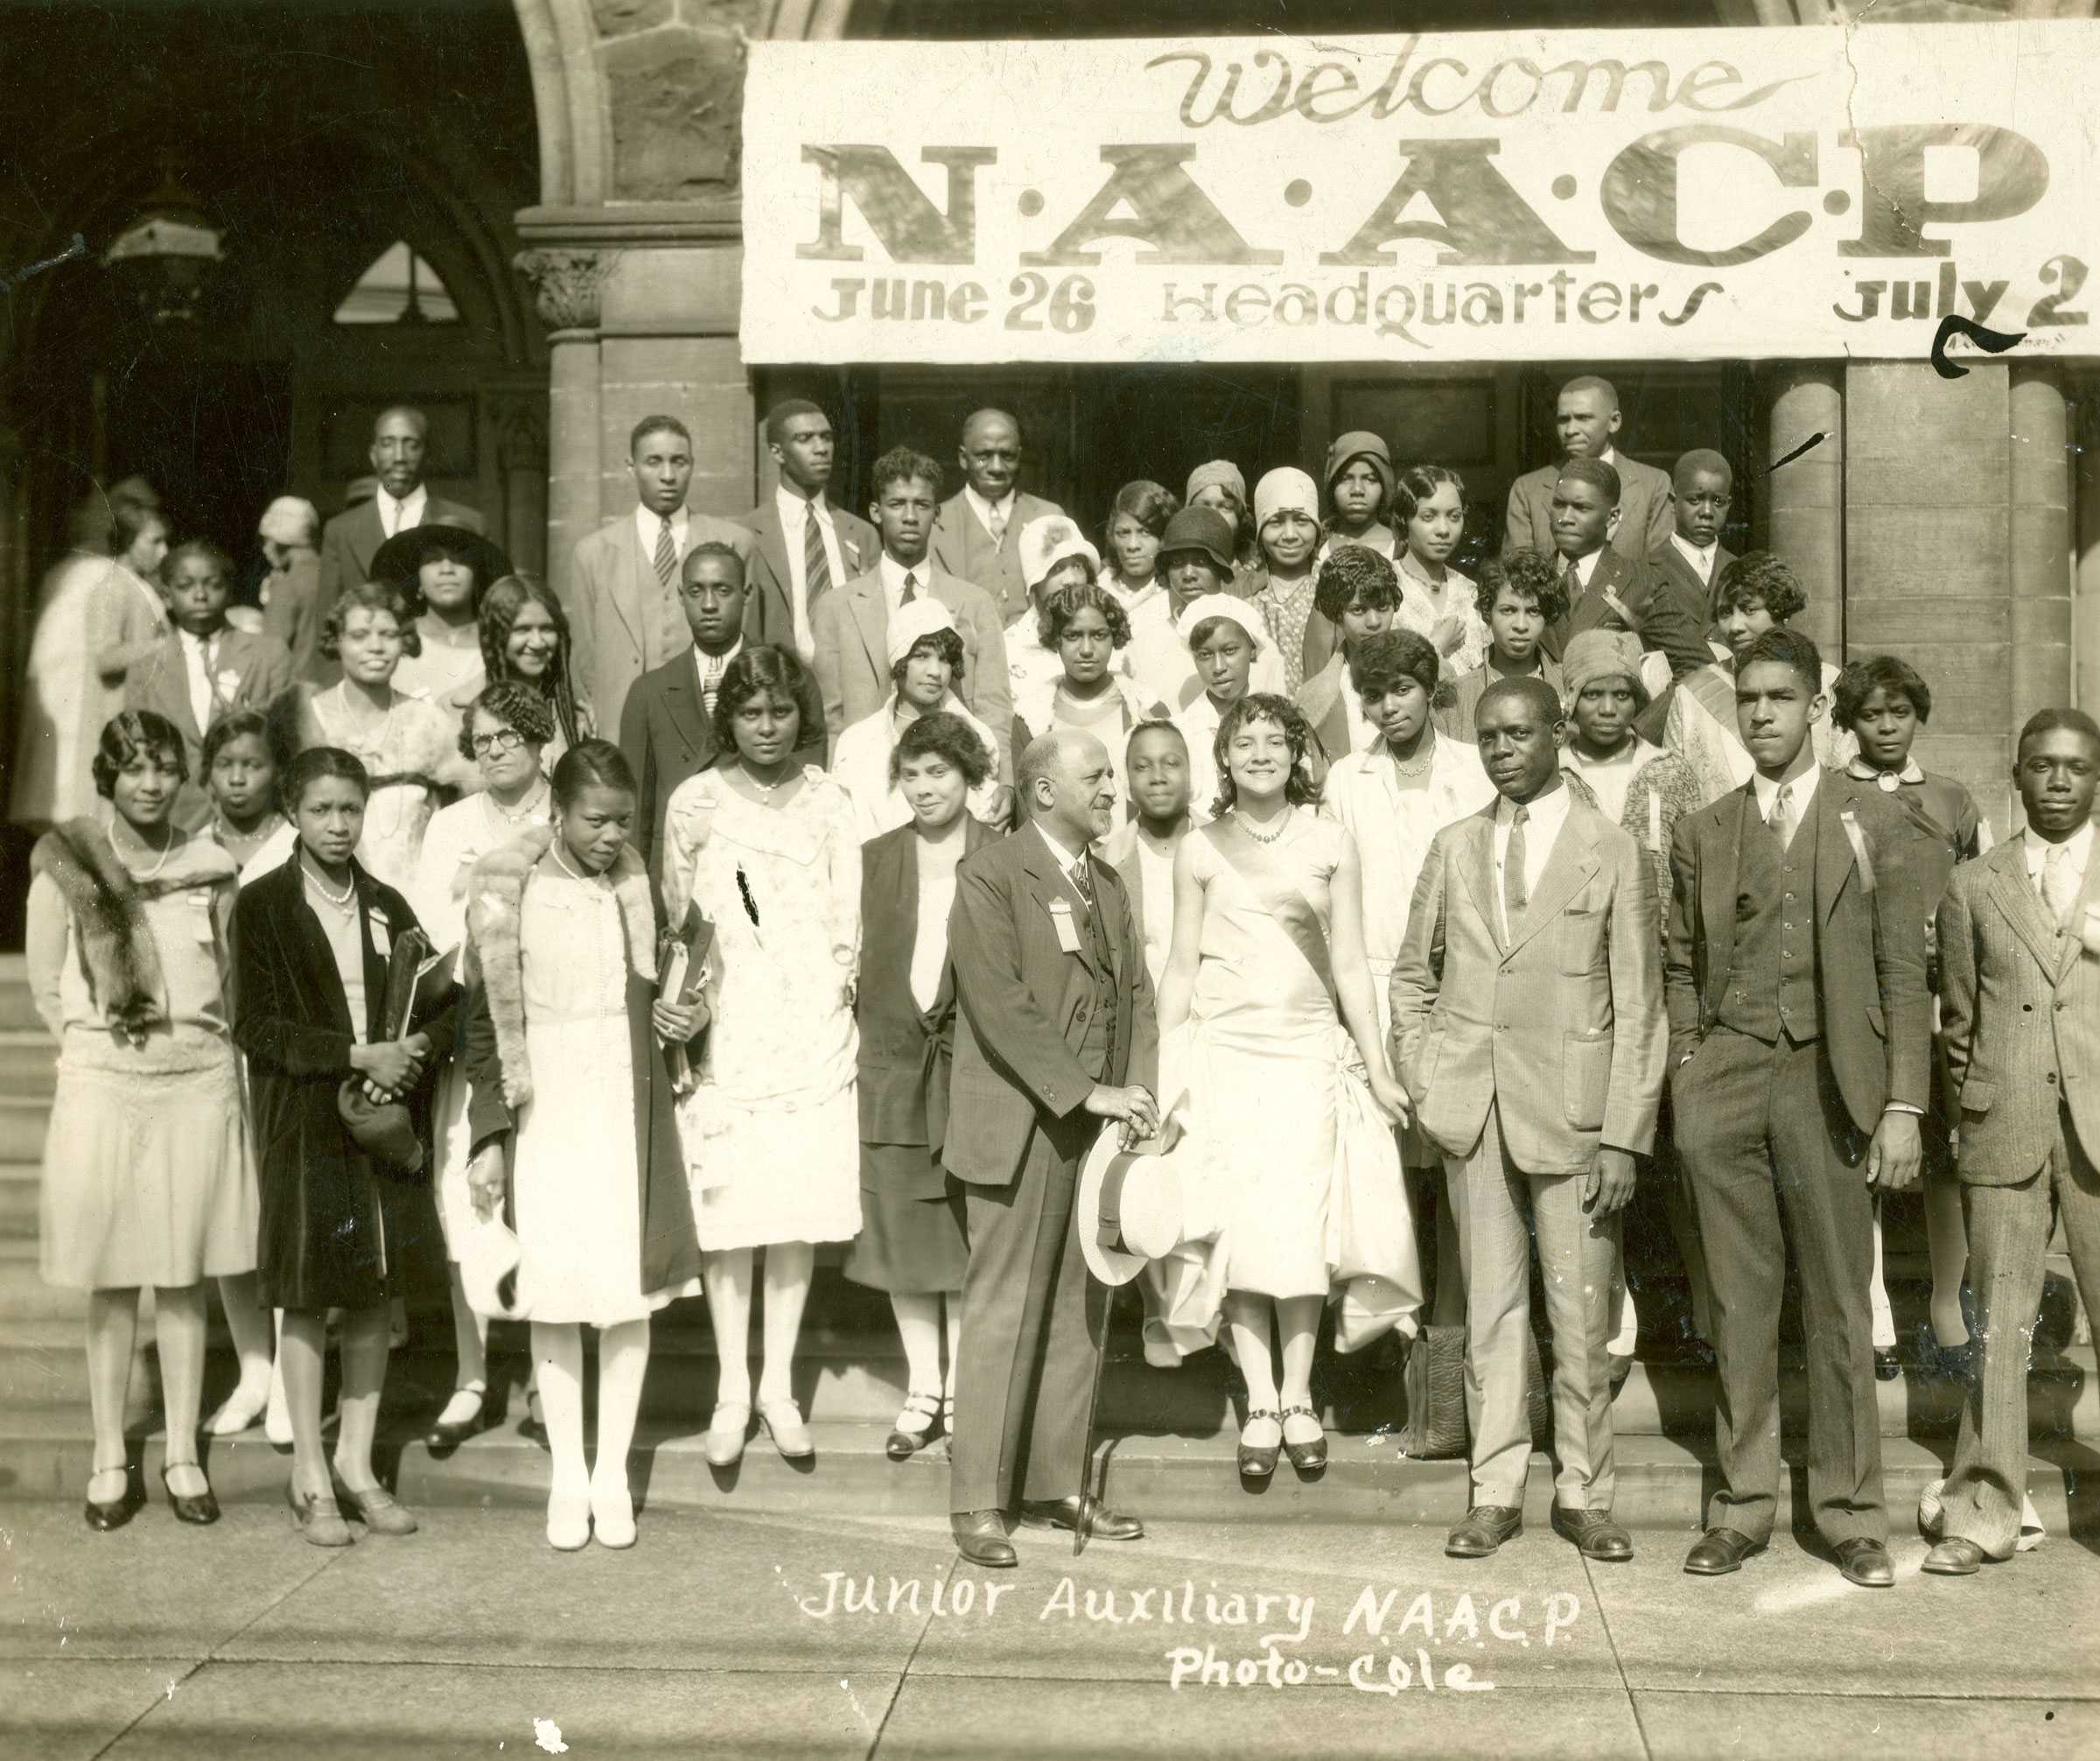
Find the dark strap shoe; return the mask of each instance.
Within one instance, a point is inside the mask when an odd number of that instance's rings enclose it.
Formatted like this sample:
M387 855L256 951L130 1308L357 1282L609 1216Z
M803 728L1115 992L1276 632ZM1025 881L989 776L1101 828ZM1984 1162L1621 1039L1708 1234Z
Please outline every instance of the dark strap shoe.
M951 1533L961 1555L968 1563L984 1568L1012 1568L1018 1563L1018 1554L1007 1538L1000 1513L994 1510L951 1513Z
M172 1512L178 1521L194 1526L207 1526L219 1521L222 1512L207 1482L201 1494L178 1494L169 1484L169 1474L186 1465L204 1477L200 1465L194 1462L172 1463L161 1467L160 1475Z
M1950 1537L1940 1540L1927 1553L1921 1568L1928 1574L1953 1576L1975 1575L1990 1558L1977 1543L1964 1538Z
M1083 1519L1088 1537L1112 1540L1133 1540L1143 1537L1145 1530L1140 1519L1111 1510L1096 1498L1083 1499L1076 1495L1056 1500L1023 1500L1018 1519L1026 1526L1075 1531Z
M1867 1588L1888 1588L1894 1584L1893 1561L1885 1544L1872 1539L1858 1538L1838 1542L1834 1549L1841 1574L1851 1582Z
M1522 1524L1522 1508L1478 1505L1469 1511L1466 1519L1448 1533L1445 1552L1452 1558L1481 1558L1493 1554L1502 1543L1520 1534Z
M1719 1527L1708 1530L1687 1554L1683 1568L1689 1575L1716 1576L1739 1571L1744 1560L1764 1550L1767 1544L1732 1529Z
M1620 1562L1632 1560L1633 1546L1629 1533L1605 1510L1569 1511L1555 1506L1552 1524L1557 1532L1575 1544L1586 1557L1601 1561Z

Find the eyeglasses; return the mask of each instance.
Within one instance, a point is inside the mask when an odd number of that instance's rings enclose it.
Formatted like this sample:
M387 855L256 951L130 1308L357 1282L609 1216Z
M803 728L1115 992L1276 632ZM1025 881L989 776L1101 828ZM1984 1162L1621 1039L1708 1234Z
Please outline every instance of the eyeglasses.
M474 735L471 741L472 751L478 759L516 749L525 743L523 736L514 728L505 727L491 733Z

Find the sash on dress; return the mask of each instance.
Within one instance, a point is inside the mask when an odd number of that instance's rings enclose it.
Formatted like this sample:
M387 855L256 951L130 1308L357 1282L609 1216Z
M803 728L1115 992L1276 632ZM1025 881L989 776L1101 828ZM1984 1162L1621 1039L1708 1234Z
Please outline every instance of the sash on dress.
M1208 837L1217 852L1253 890L1273 921L1306 960L1331 999L1338 1003L1328 942L1315 911L1294 880L1282 868L1272 850L1249 836L1235 818L1209 821L1199 830Z

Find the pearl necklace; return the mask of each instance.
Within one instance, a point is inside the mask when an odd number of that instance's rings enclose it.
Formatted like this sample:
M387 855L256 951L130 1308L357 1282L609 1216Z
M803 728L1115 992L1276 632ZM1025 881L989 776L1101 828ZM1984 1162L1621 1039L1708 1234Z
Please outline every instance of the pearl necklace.
M790 779L792 766L771 783L760 780L746 765L742 768L745 777L759 793L760 804L770 806L773 795Z
M171 826L169 838L159 852L158 859L150 868L136 871L134 876L136 880L145 881L158 878L165 867L179 839L175 836ZM150 849L142 836L124 820L113 819L113 827L121 827L139 848L141 862Z
M1434 748L1432 730L1431 735L1423 740L1423 749L1415 760L1403 762L1393 752L1390 741L1386 746L1386 751L1398 774L1408 778L1418 777L1427 773L1433 762Z
M602 878L594 874L586 874L570 866L565 857L562 842L558 835L550 847L557 866L570 878L581 882L586 882Z
M485 792L482 797L486 811L507 825L514 826L532 819L547 796L548 789L544 781L534 789L514 810L504 809L496 803L492 793Z
M379 724L376 736L360 731L346 695L346 681L338 681L336 695L348 743L375 754L383 750L396 712L402 699L398 693L393 693L389 684L389 705Z
M1274 830L1265 832L1256 829L1242 811L1236 811L1236 817L1241 828L1249 837L1264 845L1272 844L1281 838L1292 822L1294 815L1293 809L1287 805L1283 814L1279 816Z
M318 895L334 909L346 912L351 909L355 892L354 875L340 896L330 890L325 878L302 860L301 865L303 876Z

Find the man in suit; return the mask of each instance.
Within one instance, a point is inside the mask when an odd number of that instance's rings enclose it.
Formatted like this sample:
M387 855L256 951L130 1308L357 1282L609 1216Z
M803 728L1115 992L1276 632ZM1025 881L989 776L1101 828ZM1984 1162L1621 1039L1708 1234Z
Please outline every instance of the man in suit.
M817 601L875 563L880 544L872 526L826 499L835 454L834 430L822 408L806 400L790 398L775 405L765 419L768 449L780 474L774 495L741 519L756 538L746 607L746 636L755 644L791 645L807 663L814 658L815 641L811 609Z
M1085 1498L1086 1446L1108 1309L1106 1288L1091 1280L1078 1242L1074 1203L1078 1174L1103 1121L1119 1121L1126 1146L1156 1133L1158 1038L1153 992L1124 883L1089 846L1109 831L1116 796L1109 753L1090 733L1060 728L1030 741L1019 765L1031 823L966 857L958 867L949 941L958 1004L944 1167L965 1189L969 1245L951 1456L951 1529L964 1559L981 1567L1016 1563L1001 1515L1018 1492L1022 1523L1136 1540L1143 1525Z
M601 728L620 727L626 698L638 677L688 651L691 641L679 594L680 566L686 553L703 542L724 543L748 561L754 542L745 526L690 511L686 503L694 467L690 432L675 416L645 415L631 433L628 469L637 492L636 509L583 538L575 545L567 609L574 644L573 677Z
M177 545L162 564L162 593L172 626L153 651L130 670L123 683L125 708L153 711L171 722L182 733L188 775L178 794L174 817L185 830L194 831L211 820L212 804L202 773L203 739L214 721L238 709L264 710L292 684L290 656L284 644L266 635L245 633L228 625L227 617L233 573L231 560L207 542L193 541Z
M619 744L638 781L633 844L646 864L661 904L663 824L668 800L681 784L713 763L719 749L713 729L715 698L721 679L742 647L746 601L745 557L731 545L710 538L687 553L681 568L680 602L691 640L688 648L639 677L626 697L619 729Z
M1531 1444L1527 1395L1530 1266L1535 1238L1554 1342L1555 1526L1591 1559L1630 1560L1632 1538L1610 1515L1615 1481L1608 1344L1620 1211L1634 1189L1634 1157L1650 1151L1664 1076L1666 1042L1655 905L1636 841L1574 794L1558 765L1564 718L1554 690L1536 677L1516 677L1491 685L1477 708L1478 746L1498 800L1438 831L1418 882L1390 989L1397 1063L1424 1131L1441 1149L1466 1275L1472 1507L1446 1544L1452 1557L1484 1558L1520 1531Z
M1629 562L1641 562L1666 542L1672 530L1672 481L1658 469L1618 453L1613 443L1623 423L1616 391L1608 380L1584 375L1562 386L1557 402L1557 430L1564 464L1578 459L1601 463L1616 470L1622 486L1621 519L1612 537L1613 547ZM1552 502L1560 466L1548 466L1524 474L1513 484L1508 496L1502 553L1505 557L1521 547L1549 551L1552 546Z
M1674 530L1647 559L1703 633L1713 624L1712 592L1724 569L1737 558L1719 542L1732 504L1732 474L1727 460L1717 452L1696 448L1677 459L1672 474Z
M1731 1573L1769 1540L1781 1472L1777 1334L1787 1259L1782 1210L1796 1253L1807 1337L1809 1396L1808 1488L1816 1526L1848 1580L1873 1588L1892 1583L1869 1309L1873 1249L1872 1187L1905 1189L1919 1176L1922 1112L1928 1103L1931 1014L1924 967L1924 912L1908 819L1875 789L1816 766L1810 726L1828 712L1816 645L1798 632L1774 628L1747 648L1735 673L1736 725L1756 767L1749 783L1680 820L1674 834L1666 975L1676 1138L1707 1252L1720 1386L1716 1428L1721 1488L1684 1568L1697 1575Z
M346 587L368 581L373 558L384 540L425 523L461 527L479 534L486 530L478 510L431 495L424 482L428 423L423 412L407 405L384 410L375 421L368 456L377 480L371 500L350 505L326 524L321 539L319 585L313 615L317 630ZM314 677L340 676L340 669L317 652L311 664Z
M2079 710L2042 710L2028 719L2019 739L2013 775L2026 820L2022 834L1953 872L1936 917L1943 1026L1950 1085L1960 1098L1959 1163L1969 1238L1969 1278L1979 1306L1979 1372L1969 1386L1952 1463L1942 1495L1944 1531L1922 1563L1934 1575L1964 1575L2012 1556L2020 1532L2028 1450L2027 1367L2048 1245L2061 1217L2078 1289L2089 1313L2100 1310L2100 866L2094 861L2096 777L2100 777L2100 726Z
M965 479L963 488L942 506L929 546L934 563L949 574L976 585L993 598L1001 628L1029 608L1029 599L1018 547L1020 530L1036 518L1064 511L1056 504L1018 488L1023 459L1022 432L1018 418L1001 410L986 408L970 415L962 429L957 460Z
M998 739L998 780L1008 786L1013 782L1012 693L1003 628L997 607L987 592L928 560L942 476L938 462L900 446L885 453L872 467L872 509L880 543L875 565L819 600L811 614L816 640L814 664L822 690L827 729L833 744L843 729L879 709L892 689L886 637L889 615L902 605L928 593L948 607L963 643L965 660L956 694Z
M1621 482L1614 467L1591 459L1575 459L1561 467L1551 493L1551 553L1559 556L1569 609L1547 627L1540 644L1557 663L1571 636L1591 627L1628 630L1640 638L1643 649L1660 657L1642 672L1652 697L1666 688L1670 679L1708 664L1713 657L1704 636L1704 624L1690 614L1646 561L1629 561L1608 543L1621 526Z

